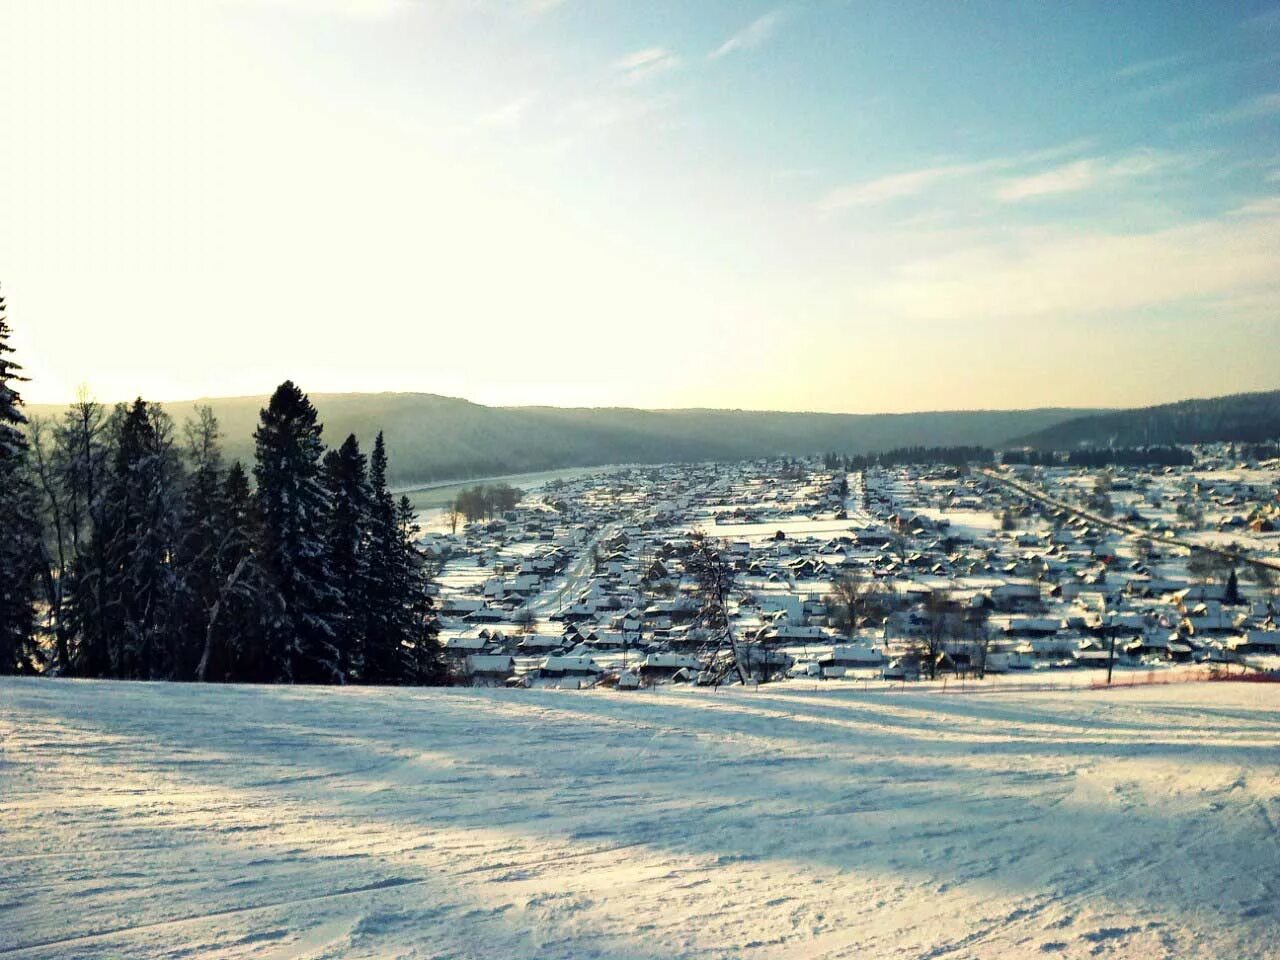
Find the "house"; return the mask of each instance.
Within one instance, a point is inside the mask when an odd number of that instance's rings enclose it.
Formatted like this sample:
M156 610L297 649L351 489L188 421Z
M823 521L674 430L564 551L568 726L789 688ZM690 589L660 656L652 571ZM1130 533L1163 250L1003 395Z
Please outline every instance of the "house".
M780 644L803 643L829 643L832 639L830 634L822 627L814 626L800 626L787 623L764 629L758 639L762 642Z
M490 644L488 637L477 634L466 634L446 637L443 644L443 651L446 656L457 659L461 659L484 652Z
M1280 631L1264 630L1249 630L1238 636L1227 639L1225 646L1228 651L1235 654L1256 654L1273 655L1280 654Z
M1055 618L1015 618L1010 619L1005 629L1005 633L1011 636L1026 637L1047 637L1056 636L1062 628L1062 621Z
M502 686L508 678L514 675L515 659L508 655L494 655L474 654L466 657L464 665L465 673L472 686Z
M604 671L593 659L583 656L553 656L546 657L536 669L536 674L539 679L563 679L567 678L592 679L599 677Z
M833 676L842 676L846 670L876 668L883 666L887 659L882 651L867 644L839 644L834 646L830 654L820 658L818 662L824 677Z
M658 653L648 655L636 670L642 677L649 681L670 679L679 672L685 670L696 673L702 669L703 664L700 659L692 655L672 653Z
M990 595L995 610L1006 612L1029 612L1040 608L1041 602L1040 585L1033 581L1008 581L991 588Z
M524 655L529 655L562 649L565 642L563 638L534 634L530 634L523 637L517 646L518 651Z

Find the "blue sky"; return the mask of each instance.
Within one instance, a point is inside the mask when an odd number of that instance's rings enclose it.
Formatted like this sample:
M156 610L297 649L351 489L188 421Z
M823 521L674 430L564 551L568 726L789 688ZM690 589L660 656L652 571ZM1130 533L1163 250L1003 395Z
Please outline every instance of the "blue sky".
M66 400L82 382L107 399L262 393L287 376L314 390L425 390L499 403L871 410L1130 404L1280 386L1273 362L1280 344L1280 6L1260 3L616 3L585 0L230 0L0 3L0 34L13 40L0 68L0 125L13 145L0 160L0 271L35 400Z

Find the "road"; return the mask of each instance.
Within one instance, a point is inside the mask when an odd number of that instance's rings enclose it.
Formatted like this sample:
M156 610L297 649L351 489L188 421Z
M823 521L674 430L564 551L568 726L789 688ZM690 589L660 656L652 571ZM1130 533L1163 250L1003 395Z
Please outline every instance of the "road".
M540 616L548 614L567 597L571 599L580 590L586 587L592 575L592 558L594 550L600 543L610 538L621 529L622 523L616 522L606 526L583 546L581 553L566 570L564 582L556 589L540 595L527 605L529 609Z
M1078 516L1093 524L1111 529L1136 538L1146 539L1165 544L1172 544L1190 551L1199 550L1219 555L1238 563L1257 566L1280 572L1280 563L1255 557L1225 548L1169 536L1158 536L1144 528L1106 518L1039 491L1034 488L988 469L979 469L978 472L990 479L1009 488L1026 497Z

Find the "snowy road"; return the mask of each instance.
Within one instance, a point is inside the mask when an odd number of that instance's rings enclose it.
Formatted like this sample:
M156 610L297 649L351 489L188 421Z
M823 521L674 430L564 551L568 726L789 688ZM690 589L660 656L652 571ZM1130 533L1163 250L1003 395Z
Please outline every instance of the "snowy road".
M598 545L616 534L621 528L622 524L611 524L604 528L582 546L578 555L570 564L555 586L526 605L539 616L544 616L563 606L575 603L580 592L588 586L593 575L593 552Z
M662 693L348 690L0 680L0 958L195 957L754 958L835 957L1280 957L1280 689L1260 685L1212 684L1046 694Z

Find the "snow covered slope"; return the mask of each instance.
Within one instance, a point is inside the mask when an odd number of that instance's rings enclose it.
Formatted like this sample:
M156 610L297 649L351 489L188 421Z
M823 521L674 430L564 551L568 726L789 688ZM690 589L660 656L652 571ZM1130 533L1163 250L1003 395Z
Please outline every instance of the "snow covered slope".
M840 692L678 693L264 688L3 680L0 694L0 957L195 957L754 958L835 957L1280 957L1280 688L1245 684L1184 685L1113 691L966 696Z

